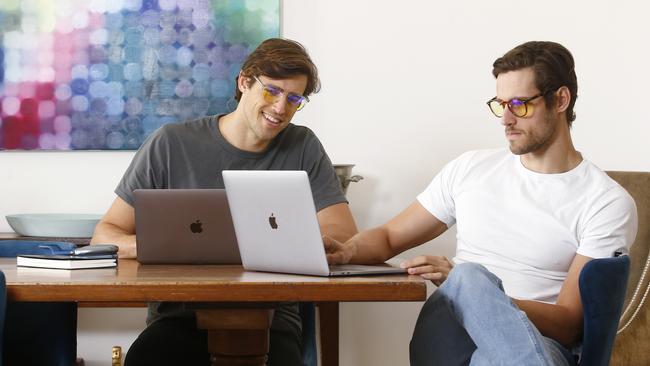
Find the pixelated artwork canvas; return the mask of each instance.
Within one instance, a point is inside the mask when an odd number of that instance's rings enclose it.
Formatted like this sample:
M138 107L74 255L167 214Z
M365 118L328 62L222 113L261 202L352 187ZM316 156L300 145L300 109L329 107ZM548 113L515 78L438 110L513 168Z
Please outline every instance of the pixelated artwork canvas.
M231 111L236 105L233 96L236 77L244 60L264 39L280 36L280 0L1 0L0 5L0 150L135 150L160 125Z

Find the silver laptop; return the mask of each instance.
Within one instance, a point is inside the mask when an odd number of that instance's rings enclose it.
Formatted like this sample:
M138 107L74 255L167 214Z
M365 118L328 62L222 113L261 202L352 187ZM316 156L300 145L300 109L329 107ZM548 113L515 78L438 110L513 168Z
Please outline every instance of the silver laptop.
M396 273L405 273L404 269L387 266L373 266L351 265L329 267L327 261L308 177L304 171L223 171L223 176L243 265L246 270L264 271L325 276L362 275Z
M240 264L241 260L225 190L221 189L140 189L134 191L137 251L137 259L140 263L155 264Z

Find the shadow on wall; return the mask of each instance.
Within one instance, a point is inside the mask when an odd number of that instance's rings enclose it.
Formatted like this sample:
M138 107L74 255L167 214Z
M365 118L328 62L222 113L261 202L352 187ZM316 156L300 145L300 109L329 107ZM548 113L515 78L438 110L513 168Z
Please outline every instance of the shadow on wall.
M374 176L355 171L354 173L363 176L363 180L354 183L350 183L347 190L347 198L358 228L361 230L366 229L377 223L377 218L373 216L373 212L377 212L374 205L380 205L383 200L377 197L378 193L379 180Z
M403 175L395 174L395 181L387 181L384 176L368 174L361 170L357 171L355 170L352 174L363 176L363 179L355 183L350 183L347 192L348 201L359 230L367 229L379 225L383 224L405 209L416 200L416 196L420 193L419 188L416 188L414 192L409 193L411 188L400 183L409 181L411 174L407 172ZM398 188L396 189L390 187L399 183ZM423 190L428 182L422 185ZM379 187L383 185L383 190Z

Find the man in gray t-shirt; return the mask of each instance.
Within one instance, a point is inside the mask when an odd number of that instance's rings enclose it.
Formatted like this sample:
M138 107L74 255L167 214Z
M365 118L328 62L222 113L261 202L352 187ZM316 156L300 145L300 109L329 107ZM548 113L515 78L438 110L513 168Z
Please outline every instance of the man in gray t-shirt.
M245 61L237 80L235 99L239 102L235 111L225 115L208 117L183 123L165 125L151 135L138 151L115 191L117 198L95 230L92 243L109 242L118 244L120 258L132 258L136 256L135 224L133 190L140 188L172 189L185 188L224 188L221 170L305 170L309 177L322 233L338 240L345 241L358 231L330 161L321 144L310 129L290 123L294 113L308 102L307 96L318 90L319 84L316 68L303 47L296 42L279 39L269 39L261 44ZM191 304L173 303L153 303L149 305L148 326L133 344L126 355L126 365L209 364L206 333L197 329ZM301 365L300 343L301 327L296 304L284 304L276 309L272 325L269 359L269 365Z

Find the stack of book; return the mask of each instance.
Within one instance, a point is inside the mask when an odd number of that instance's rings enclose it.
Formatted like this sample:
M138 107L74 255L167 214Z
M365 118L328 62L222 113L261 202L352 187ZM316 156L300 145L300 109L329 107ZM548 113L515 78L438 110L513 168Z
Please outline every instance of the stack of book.
M113 255L101 255L87 256L65 255L21 255L17 257L17 266L59 269L74 269L97 268L117 267L117 254Z
M66 254L36 255L21 255L17 256L17 266L22 267L48 268L55 269L76 269L99 268L105 268L116 267L118 259L117 253L118 247L113 245L90 245L85 247L81 247Z

